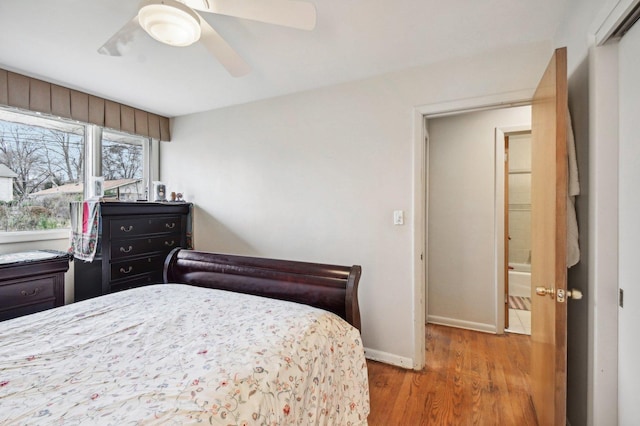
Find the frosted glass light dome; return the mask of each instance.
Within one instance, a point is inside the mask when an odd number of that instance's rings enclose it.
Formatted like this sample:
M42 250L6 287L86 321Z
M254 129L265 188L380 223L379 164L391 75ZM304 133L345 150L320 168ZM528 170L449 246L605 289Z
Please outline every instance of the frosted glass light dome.
M163 43L174 46L188 46L200 39L201 32L200 23L198 15L190 9L181 3L173 1L165 1L161 3L149 4L143 7L139 10L138 19L141 26L151 37Z

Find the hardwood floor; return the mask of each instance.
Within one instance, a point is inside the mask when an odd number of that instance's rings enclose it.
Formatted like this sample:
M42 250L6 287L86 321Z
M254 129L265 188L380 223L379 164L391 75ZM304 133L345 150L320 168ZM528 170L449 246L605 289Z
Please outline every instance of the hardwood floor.
M537 425L528 382L530 336L510 334L495 335L429 324L426 328L426 368L422 371L407 370L368 360L371 412L368 419L370 426L413 425Z

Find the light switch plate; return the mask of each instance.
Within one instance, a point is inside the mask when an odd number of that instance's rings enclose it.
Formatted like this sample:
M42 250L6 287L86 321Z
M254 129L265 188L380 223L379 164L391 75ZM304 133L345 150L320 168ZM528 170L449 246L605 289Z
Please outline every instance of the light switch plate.
M404 214L403 210L395 210L394 213L394 225L403 225L404 223Z

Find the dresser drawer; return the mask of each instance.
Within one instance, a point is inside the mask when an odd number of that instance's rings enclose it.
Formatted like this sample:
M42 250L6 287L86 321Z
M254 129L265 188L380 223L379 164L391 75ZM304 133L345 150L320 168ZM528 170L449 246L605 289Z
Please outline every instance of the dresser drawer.
M120 261L111 264L111 272L110 281L113 281L127 278L153 271L162 271L164 263L165 256L160 255L158 256L152 256L136 259Z
M114 240L111 244L111 259L117 260L123 258L148 253L160 252L167 253L174 248L179 246L181 242L181 233L174 233L160 236L140 238L121 240Z
M132 288L153 284L158 284L163 282L163 278L162 271L156 271L137 276L129 279L125 279L114 282L111 283L111 292L120 291Z
M179 216L170 216L168 217L154 217L117 219L111 220L111 226L110 235L111 239L119 239L149 234L181 232L182 228L182 218Z
M100 232L98 254L92 263L74 262L76 287L75 296L77 301L128 288L163 282L163 268L166 255L175 247L186 247L190 242L192 204L188 203L121 202L102 202L100 213Z
M50 303L50 307L54 307L56 298L55 289L55 280L53 276L46 276L39 278L33 278L23 281L19 281L4 285L0 285L0 310L35 304Z

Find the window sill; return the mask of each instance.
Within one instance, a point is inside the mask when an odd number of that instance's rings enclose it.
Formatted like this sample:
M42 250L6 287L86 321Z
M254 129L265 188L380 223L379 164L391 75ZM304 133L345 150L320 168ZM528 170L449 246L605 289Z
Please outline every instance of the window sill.
M30 242L52 240L69 239L70 228L66 228L64 229L59 229L43 231L29 231L7 232L0 232L0 244L5 244L26 242Z

